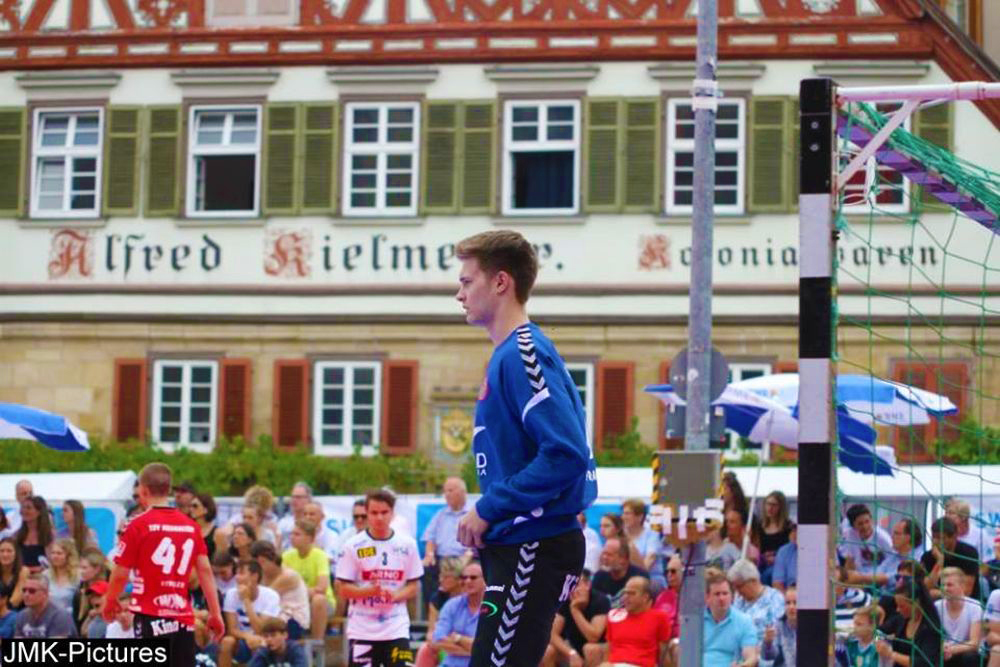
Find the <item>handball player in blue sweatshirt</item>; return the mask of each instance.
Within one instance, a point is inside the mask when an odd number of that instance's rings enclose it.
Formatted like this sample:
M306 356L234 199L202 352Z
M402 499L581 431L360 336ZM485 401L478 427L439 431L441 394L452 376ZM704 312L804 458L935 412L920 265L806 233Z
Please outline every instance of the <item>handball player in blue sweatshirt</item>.
M461 260L460 287L456 297L465 311L468 323L485 328L495 347L477 400L472 445L482 497L458 524L458 539L466 546L479 548L487 585L471 656L470 667L536 667L545 653L555 613L576 585L584 563L585 543L576 515L593 501L597 493L595 462L586 436L585 417L579 393L555 347L526 314L525 306L539 267L534 249L519 233L501 230L481 233L465 239L456 246L456 256Z

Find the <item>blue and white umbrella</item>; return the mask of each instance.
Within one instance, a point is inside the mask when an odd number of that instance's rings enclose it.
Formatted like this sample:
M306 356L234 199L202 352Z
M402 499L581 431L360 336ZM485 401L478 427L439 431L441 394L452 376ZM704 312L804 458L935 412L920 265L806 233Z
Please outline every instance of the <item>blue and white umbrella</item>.
M713 405L723 408L726 427L757 443L770 442L792 449L798 449L798 420L795 411L775 401L743 388L735 384L728 385ZM896 464L894 450L889 447L875 446L876 433L871 426L851 417L845 410L838 410L839 462L855 472L882 475L892 475ZM686 402L678 396L670 384L645 386L645 391L659 398L666 405L684 406Z
M90 449L87 434L63 417L41 410L16 404L0 403L0 439L20 439L36 441L52 449L63 451L85 451Z
M843 407L851 417L867 424L902 426L929 424L931 418L957 413L957 406L945 396L907 385L866 375L852 374L837 375L836 392L838 405ZM766 397L793 410L798 404L799 376L796 372L761 376L736 382L732 386Z

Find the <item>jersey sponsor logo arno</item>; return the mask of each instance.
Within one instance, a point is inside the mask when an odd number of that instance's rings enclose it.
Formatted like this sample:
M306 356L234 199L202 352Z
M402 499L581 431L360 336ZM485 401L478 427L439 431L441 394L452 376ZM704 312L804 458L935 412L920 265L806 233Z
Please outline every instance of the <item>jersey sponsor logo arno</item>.
M402 581L404 577L404 570L377 569L364 571L362 573L362 579L366 581L371 581L375 580L384 581Z

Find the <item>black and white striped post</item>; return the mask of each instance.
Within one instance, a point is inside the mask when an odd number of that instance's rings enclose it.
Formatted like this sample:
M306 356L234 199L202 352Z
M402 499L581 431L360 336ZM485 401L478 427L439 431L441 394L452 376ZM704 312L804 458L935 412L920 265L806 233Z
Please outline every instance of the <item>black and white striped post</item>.
M834 542L834 456L835 416L832 399L834 386L833 341L833 266L835 235L833 220L835 159L835 86L830 79L806 79L800 83L801 143L799 215L800 256L799 311L799 367L798 534L798 577L797 664L812 667L833 664L831 568Z

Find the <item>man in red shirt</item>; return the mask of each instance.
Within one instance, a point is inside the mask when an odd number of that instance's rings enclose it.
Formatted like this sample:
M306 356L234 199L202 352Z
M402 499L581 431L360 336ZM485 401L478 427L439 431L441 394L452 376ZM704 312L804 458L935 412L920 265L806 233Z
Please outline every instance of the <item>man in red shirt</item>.
M224 629L213 573L199 526L168 503L171 487L171 469L163 463L152 463L145 466L140 473L138 483L139 503L144 509L127 523L112 556L114 566L109 583L102 614L109 623L119 611L118 597L132 570L132 597L128 609L134 613L135 638L165 637L171 641L171 667L190 667L195 663L194 618L189 595L189 575L193 566L196 570L209 608L208 628L217 641L221 639Z
M634 665L640 667L655 667L663 663L671 633L671 619L664 611L652 608L653 601L649 579L637 576L629 579L623 590L623 607L609 611L606 633L609 649L609 663L616 665L621 664Z

